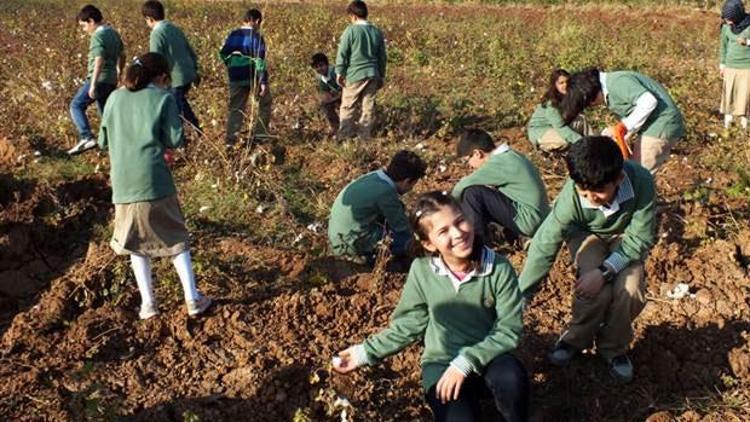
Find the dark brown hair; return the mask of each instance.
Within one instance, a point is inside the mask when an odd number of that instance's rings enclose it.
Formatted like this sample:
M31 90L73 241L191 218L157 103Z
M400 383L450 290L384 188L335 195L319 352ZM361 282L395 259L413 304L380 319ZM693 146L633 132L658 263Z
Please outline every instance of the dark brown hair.
M553 70L550 76L547 90L541 99L541 102L544 106L548 101L553 107L558 108L563 98L563 94L558 91L556 87L557 80L561 77L566 77L570 78L569 72L564 69L558 68Z
M138 91L144 88L154 81L158 77L169 73L169 67L166 58L160 54L156 53L146 53L134 59L132 63L127 68L123 80L125 87L130 91Z

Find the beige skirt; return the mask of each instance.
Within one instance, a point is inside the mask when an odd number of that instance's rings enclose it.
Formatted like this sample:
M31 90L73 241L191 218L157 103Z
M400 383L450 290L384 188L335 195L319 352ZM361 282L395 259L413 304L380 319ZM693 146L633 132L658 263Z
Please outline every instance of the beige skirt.
M750 114L750 69L738 69L726 68L724 71L722 97L720 110L722 114L730 114L736 116L745 116Z
M133 254L151 257L168 257L178 255L189 248L189 237L179 203L176 194L169 197L151 201L122 204L115 204L114 232L110 245L115 252L120 255Z

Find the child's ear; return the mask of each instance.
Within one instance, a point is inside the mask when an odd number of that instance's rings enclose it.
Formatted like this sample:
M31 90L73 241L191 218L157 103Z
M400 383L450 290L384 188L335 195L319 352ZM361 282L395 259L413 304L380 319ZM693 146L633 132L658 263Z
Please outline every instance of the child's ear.
M423 248L428 251L432 253L436 252L438 250L437 249L434 244L433 244L428 240L420 240L420 242Z

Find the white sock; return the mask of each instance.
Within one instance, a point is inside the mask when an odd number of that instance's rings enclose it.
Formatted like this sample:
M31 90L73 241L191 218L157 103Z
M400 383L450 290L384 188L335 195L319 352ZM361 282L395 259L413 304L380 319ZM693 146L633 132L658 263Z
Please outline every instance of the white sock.
M150 259L146 256L131 254L131 264L141 297L143 305L148 303L153 304L154 300L152 286L152 276Z
M181 282L184 291L185 301L194 301L198 299L198 293L196 287L195 278L192 267L190 252L187 250L175 256L172 260Z
M730 127L731 123L733 120L733 115L731 114L725 114L724 117L724 127L728 129Z
M740 122L742 129L747 129L748 125L748 119L746 116L742 116Z

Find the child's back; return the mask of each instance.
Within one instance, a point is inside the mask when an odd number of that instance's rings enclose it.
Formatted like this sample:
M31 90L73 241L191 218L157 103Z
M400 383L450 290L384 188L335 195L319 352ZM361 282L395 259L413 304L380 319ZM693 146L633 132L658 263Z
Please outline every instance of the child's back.
M383 36L380 30L368 21L358 21L347 28L342 36L336 62L336 74L345 75L348 83L356 82L366 79L383 79L385 75L385 46Z
M170 75L172 82L172 86L178 87L186 85L194 82L197 76L197 59L194 52L182 30L171 22L164 20L155 25L150 37L150 51L162 54L167 60L170 66Z

